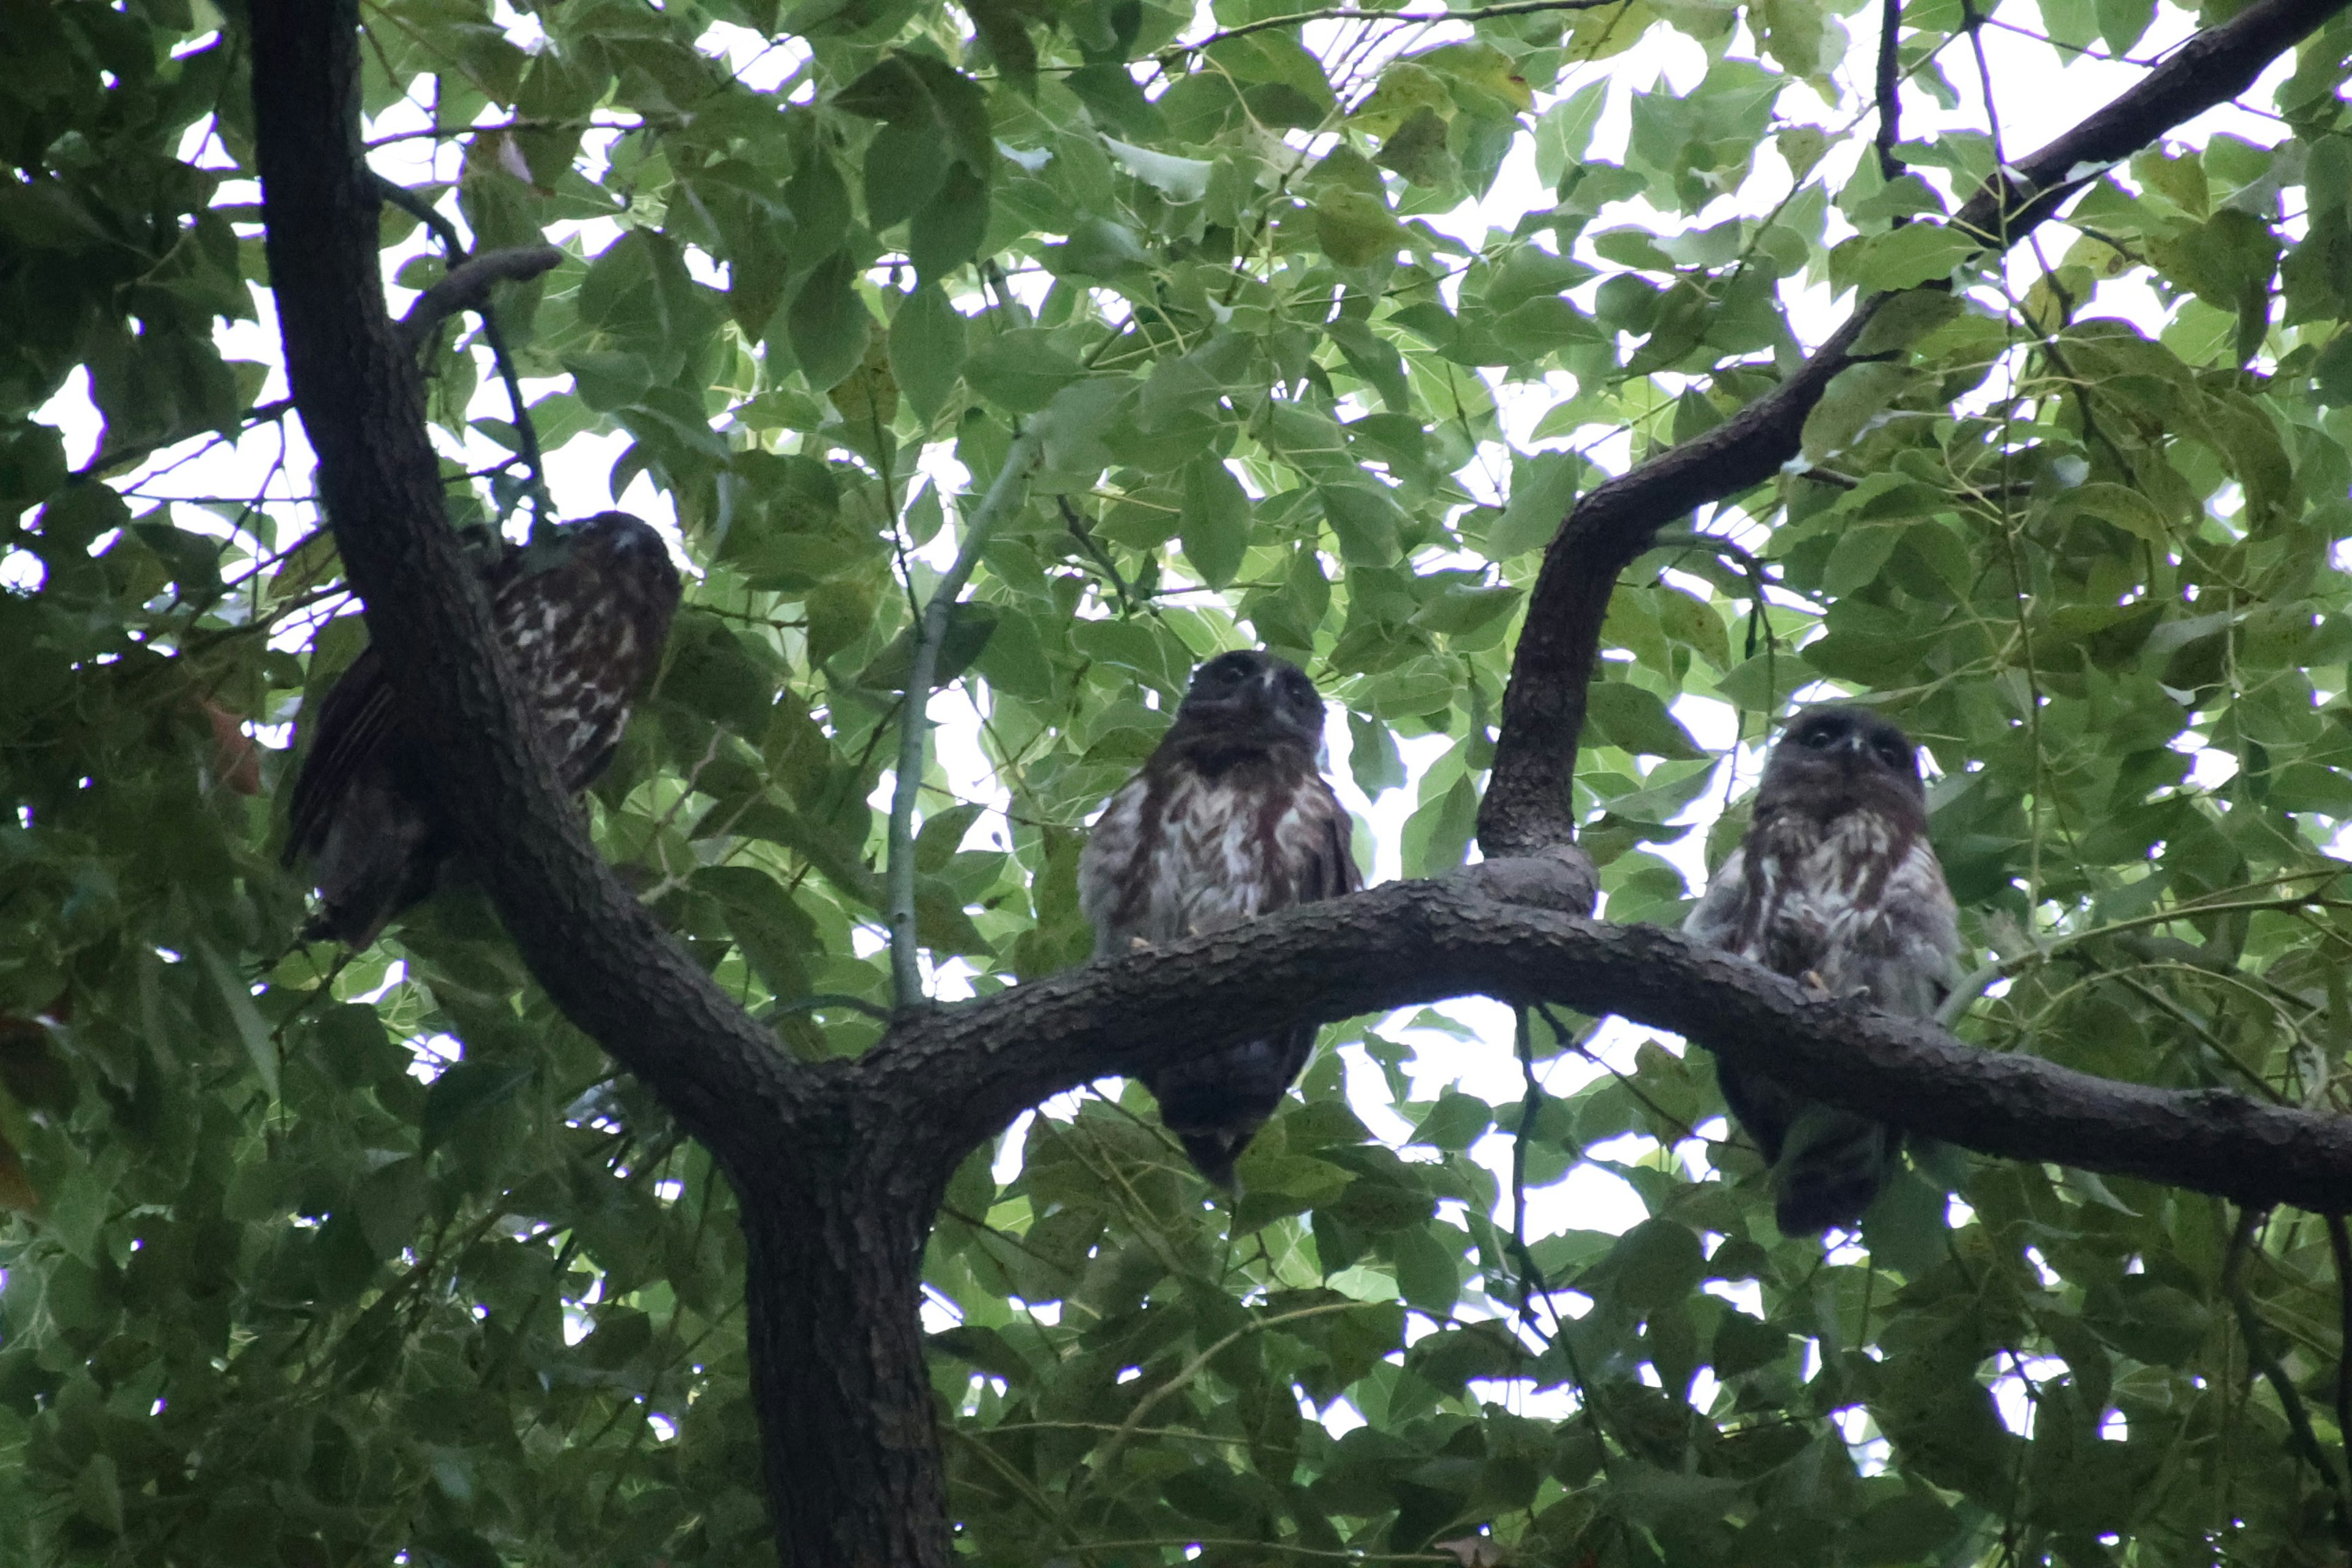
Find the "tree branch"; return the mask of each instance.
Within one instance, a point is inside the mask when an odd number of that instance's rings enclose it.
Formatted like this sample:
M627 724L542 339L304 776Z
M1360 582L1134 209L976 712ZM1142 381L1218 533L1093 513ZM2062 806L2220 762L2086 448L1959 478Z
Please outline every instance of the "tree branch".
M1677 1032L1740 1067L1769 1073L1796 1090L1992 1156L2054 1163L2222 1195L2245 1205L2290 1204L2327 1214L2352 1208L2352 1118L2271 1105L2221 1089L2173 1090L2095 1078L2034 1058L1973 1047L1927 1020L1883 1015L1655 927L1610 925L1496 895L1527 862L1488 862L1442 880L1402 882L1258 918L1241 927L1092 964L978 1001L908 1016L854 1068L862 1083L918 1116L935 1146L925 1160L951 1160L1046 1095L1105 1073L1135 1073L1304 1017L1325 1021L1475 993L1514 1004L1549 1002Z
M1648 547L1661 527L1701 505L1721 500L1769 479L1799 450L1804 420L1837 373L1850 364L1862 332L1885 297L1860 300L1852 315L1792 376L1718 426L1588 492L1564 520L1539 571L1505 698L1493 773L1478 817L1479 844L1493 858L1572 840L1575 824L1571 789L1588 684L1596 668L1600 630L1616 574ZM2036 153L2005 169L1948 220L1995 246L2011 245L2099 173L2172 127L2243 91L2272 59L2342 10L2347 0L2260 0L2229 22L2197 36L2135 86Z
M455 224L416 192L378 174L373 178L379 195L417 219L434 237L443 250L448 270L444 279L425 291L401 322L401 331L413 352L418 351L446 317L468 309L476 312L509 398L520 459L530 474L529 495L536 523L547 522L552 508L545 482L543 456L520 383L519 369L488 296L495 282L528 280L561 265L565 253L550 245L508 247L471 256Z
M957 603L996 526L1022 502L1029 474L1042 453L1048 417L1041 412L1015 432L1000 470L968 521L955 561L936 587L922 614L908 671L887 839L887 903L895 1004L902 1009L918 1005L924 995L919 963L913 817L924 767L929 729L928 700L934 684L940 654Z
M1622 4L1625 0L1506 0L1499 4L1432 13L1334 6L1261 18L1213 33L1194 42L1172 45L1159 56L1164 65L1227 40L1271 29L1299 26L1316 20L1423 22L1431 24L1454 22L1472 23L1486 19L1519 16L1592 10Z
M1876 68L1876 105L1878 120L1875 142L1878 166L1883 180L1892 184L1904 171L1895 151L1900 140L1899 99L1900 79L1899 55L1900 0L1884 0Z
M385 310L378 250L377 195L358 146L358 29L355 0L257 0L252 9L257 138L269 267L294 399L318 458L318 489L410 724L434 745L440 797L525 961L565 1015L646 1082L688 1129L726 1161L761 1146L814 1085L671 939L604 865L555 779L542 742L518 709L511 672L494 638L488 604L446 521L436 463L425 434L419 373Z

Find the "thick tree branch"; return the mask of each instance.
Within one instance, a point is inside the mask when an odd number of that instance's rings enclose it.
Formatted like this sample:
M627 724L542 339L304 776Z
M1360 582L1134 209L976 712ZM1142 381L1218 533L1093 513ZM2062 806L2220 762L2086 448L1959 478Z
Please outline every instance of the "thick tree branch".
M1587 686L1594 672L1600 630L1615 575L1650 546L1659 530L1698 506L1726 499L1768 479L1798 452L1805 417L1852 356L1863 330L1884 300L1868 297L1795 374L1724 424L1593 489L1572 509L1547 552L1531 600L1504 702L1494 770L1479 815L1480 847L1493 857L1571 841L1575 824L1571 791ZM2199 35L2126 93L2010 169L1955 213L1950 222L2000 247L2015 243L2089 179L2168 130L2245 89L2271 60L2342 10L2347 0L2260 0L2231 21Z
M385 309L378 253L377 197L357 141L357 16L354 0L257 0L252 8L256 121L269 267L294 399L319 458L319 492L410 721L436 745L442 805L458 828L522 956L563 1012L651 1087L687 1128L725 1158L744 1149L743 1130L786 1125L795 1088L774 1043L685 954L604 864L557 784L543 746L518 710L511 677L493 638L488 605L446 521L437 466L425 434L418 373Z
M1654 927L1612 925L1494 896L1499 862L1440 880L1394 883L1021 986L986 1000L908 1017L857 1067L861 1079L931 1127L938 1160L966 1149L1046 1094L1103 1073L1132 1073L1303 1016L1328 1020L1477 992L1513 1003L1554 1002L1590 1015L1613 1013L1687 1037L1741 1067L1768 1071L1800 1091L1992 1156L2050 1163L2210 1193L2251 1205L2289 1204L2329 1214L2352 1209L2352 1118L2270 1105L2221 1090L2169 1090L2095 1078L2035 1058L1980 1050L1924 1020L1884 1016Z

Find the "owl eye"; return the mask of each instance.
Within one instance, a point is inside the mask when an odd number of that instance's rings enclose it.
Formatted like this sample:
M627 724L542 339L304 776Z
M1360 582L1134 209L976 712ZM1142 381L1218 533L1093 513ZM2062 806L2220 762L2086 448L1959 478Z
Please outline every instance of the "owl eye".
M1820 750L1827 748L1833 742L1834 737L1831 730L1817 727L1799 731L1796 738L1799 744L1809 750Z
M1875 743L1876 753L1887 765L1899 771L1909 767L1913 761L1909 749L1891 738L1883 738Z

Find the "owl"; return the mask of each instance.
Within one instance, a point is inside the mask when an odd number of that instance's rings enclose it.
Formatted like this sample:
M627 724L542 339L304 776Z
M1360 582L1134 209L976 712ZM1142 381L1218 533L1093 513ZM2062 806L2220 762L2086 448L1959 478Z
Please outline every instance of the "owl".
M1770 752L1742 845L1718 870L1684 927L1688 936L1836 993L1862 994L1888 1013L1930 1016L1947 994L1958 946L1954 905L1927 836L1925 794L1914 745L1897 727L1865 708L1833 705L1811 708L1796 715ZM1727 1104L1770 1163L1778 1226L1785 1236L1806 1236L1855 1224L1895 1168L1901 1134L1898 1129L1800 1097L1773 1079L1717 1059Z
M1171 727L1139 773L1111 797L1083 850L1078 872L1080 908L1095 929L1097 957L1233 926L1260 913L1352 892L1362 885L1351 852L1351 819L1320 771L1325 708L1311 680L1295 665L1261 651L1219 655L1198 667ZM1302 1023L1264 1038L1204 1052L1143 1076L1168 1125L1206 1179L1231 1190L1235 1159L1274 1111L1311 1054L1316 1026Z
M566 791L583 790L609 763L632 707L657 668L682 584L658 533L632 515L613 511L551 531L552 537L521 551L496 546L477 567L490 599L497 633L520 682L527 709L544 731ZM382 657L370 647L338 679L310 721L310 747L294 784L285 863L303 865L320 905L305 935L341 940L356 950L372 944L389 920L432 891L439 871L457 850L456 837L439 818L424 752L403 722Z

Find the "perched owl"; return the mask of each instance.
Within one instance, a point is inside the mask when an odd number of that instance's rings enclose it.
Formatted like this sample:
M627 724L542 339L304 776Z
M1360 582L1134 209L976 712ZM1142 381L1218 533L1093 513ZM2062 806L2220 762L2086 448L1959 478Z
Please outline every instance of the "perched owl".
M1899 729L1865 708L1820 705L1797 715L1770 752L1744 842L1717 872L1684 928L1689 936L1840 994L1860 992L1885 1012L1930 1016L1947 993L1958 944L1954 906L1927 837L1925 795L1914 745ZM1731 1111L1771 1163L1778 1226L1785 1236L1812 1235L1859 1220L1895 1166L1900 1130L1797 1096L1772 1079L1717 1060L1718 1077Z
M552 538L524 550L497 549L480 570L500 641L518 676L528 710L546 733L566 790L582 790L608 765L634 703L656 670L682 587L661 537L642 521L616 510L554 530ZM432 891L438 872L457 849L456 837L437 817L424 756L401 722L390 680L376 649L369 647L339 677L310 721L309 750L294 785L285 863L303 862L321 901L305 934L343 941L356 950L371 945L389 920Z
M1319 771L1325 710L1314 685L1297 667L1266 653L1224 653L1199 666L1170 731L1138 773L1112 796L1083 851L1078 875L1081 909L1096 929L1097 957L1234 925L1262 912L1348 893L1362 885L1350 850L1351 819ZM1212 1182L1230 1189L1235 1159L1278 1105L1311 1052L1316 1026L1302 1023L1266 1038L1217 1049L1162 1068L1142 1079L1195 1165Z

